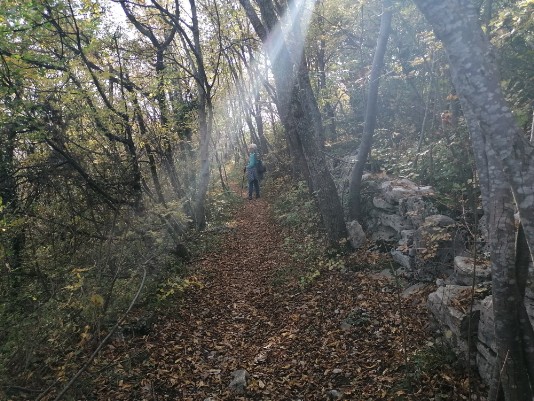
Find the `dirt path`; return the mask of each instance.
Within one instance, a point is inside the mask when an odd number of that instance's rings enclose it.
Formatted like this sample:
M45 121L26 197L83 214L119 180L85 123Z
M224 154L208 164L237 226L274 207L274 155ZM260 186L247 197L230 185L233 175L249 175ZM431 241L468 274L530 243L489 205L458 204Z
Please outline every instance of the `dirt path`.
M269 218L267 205L263 199L245 202L218 250L195 263L199 285L191 286L171 317L162 316L148 336L113 342L102 357L112 359L114 355L121 355L124 362L116 365L101 378L95 392L98 400L181 400L185 401L256 400L325 400L329 391L336 390L348 400L379 400L384 399L429 400L431 395L442 392L460 399L463 392L460 378L449 372L445 378L435 375L420 375L410 390L407 385L404 364L403 333L408 355L425 343L427 315L421 297L403 298L401 302L404 318L402 322L397 290L389 278L368 273L336 270L322 272L309 286L298 286L298 273L302 267L294 265L289 255L284 251L282 234ZM250 376L245 394L235 394L229 387L232 371L245 368Z

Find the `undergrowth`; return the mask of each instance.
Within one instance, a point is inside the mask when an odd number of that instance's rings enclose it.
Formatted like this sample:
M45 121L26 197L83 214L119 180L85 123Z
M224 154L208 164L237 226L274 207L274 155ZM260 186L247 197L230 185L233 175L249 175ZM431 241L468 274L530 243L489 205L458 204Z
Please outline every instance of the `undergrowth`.
M323 271L344 268L344 259L341 253L329 247L325 236L319 225L320 220L315 201L309 191L305 182L294 183L287 177L269 181L266 192L270 193L273 217L283 229L285 238L283 245L284 250L290 255L293 266L277 273L273 282L278 285L291 278L295 278L301 288L307 287L317 279Z

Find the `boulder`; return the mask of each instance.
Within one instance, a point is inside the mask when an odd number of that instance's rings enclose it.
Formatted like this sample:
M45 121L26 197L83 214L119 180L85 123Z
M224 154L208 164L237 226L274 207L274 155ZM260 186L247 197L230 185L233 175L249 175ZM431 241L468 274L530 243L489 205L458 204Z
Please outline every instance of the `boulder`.
M400 246L410 247L413 243L414 238L415 230L402 230L400 234L401 234L401 238L398 243L399 245Z
M371 235L370 239L374 242L384 241L387 242L395 242L399 240L399 235L393 228L381 225L380 225L370 228Z
M394 261L405 268L410 270L414 268L415 267L415 263L414 258L406 254L405 254L399 250L391 250L391 255Z
M433 316L438 321L439 325L446 334L447 339L457 354L461 356L467 356L469 353L469 344L472 352L475 349L476 339L474 338L477 332L480 313L480 306L475 304L471 313L469 309L463 310L457 303L458 299L464 295L466 290L470 292L471 286L447 285L440 287L434 292L429 295L427 305ZM472 341L468 342L470 336ZM474 351L472 355L475 355Z
M349 237L349 241L354 249L358 249L365 244L366 240L366 234L361 226L358 221L354 220L347 223L347 229Z
M372 202L374 207L388 212L393 213L395 212L397 208L396 206L389 203L384 199L382 197L376 196L374 196Z
M403 178L404 179L387 180L381 183L380 188L384 194L384 199L391 204L398 204L400 200L410 197L417 196L431 195L434 192L430 186L419 186L410 180Z
M400 237L400 233L406 230L410 230L414 228L410 220L404 216L402 216L395 214L389 214L383 213L380 217L380 222L382 226L389 227L393 229L397 234L398 237Z
M410 197L399 201L399 214L407 216L411 221L414 228L417 228L423 224L425 217L436 214L437 211L431 202L425 201L421 196L416 196L414 197Z
M485 261L480 261L477 263L476 270L474 265L475 261L473 258L460 256L456 256L454 259L454 279L457 284L464 285L472 285L473 277L476 285L477 284L491 280L491 269L489 264L485 263ZM475 271L473 276L473 270Z

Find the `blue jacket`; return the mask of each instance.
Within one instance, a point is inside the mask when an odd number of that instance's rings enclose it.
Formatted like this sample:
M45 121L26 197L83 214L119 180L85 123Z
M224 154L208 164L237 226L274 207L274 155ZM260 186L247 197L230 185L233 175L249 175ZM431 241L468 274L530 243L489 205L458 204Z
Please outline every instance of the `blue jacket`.
M246 166L247 176L248 181L250 182L254 180L257 180L258 178L256 167L256 152L251 152L253 153L250 153L248 165Z
M251 152L249 158L249 162L247 166L247 169L251 169L255 167L256 165L256 154L255 152Z

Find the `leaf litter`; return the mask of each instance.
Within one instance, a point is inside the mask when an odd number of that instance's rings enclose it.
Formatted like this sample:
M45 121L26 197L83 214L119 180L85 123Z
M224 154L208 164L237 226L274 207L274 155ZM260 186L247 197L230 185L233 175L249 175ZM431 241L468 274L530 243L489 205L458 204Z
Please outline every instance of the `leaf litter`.
M365 271L333 270L322 271L307 287L298 286L298 269L285 249L283 231L271 220L266 200L257 199L245 203L235 218L234 229L225 233L219 249L193 262L196 279L201 285L189 287L174 306L161 315L148 335L116 340L108 346L88 373L95 392L87 399L106 400L180 400L186 401L257 400L325 400L335 394L349 400L466 400L481 391L478 382L469 385L467 373L448 363L441 364L438 369L422 370L416 358L431 340L425 303L427 292L399 298L390 277ZM229 388L232 372L243 368L250 374L245 394L236 394ZM359 259L376 261L376 254L366 254ZM297 269L297 274L280 276L280 272Z

